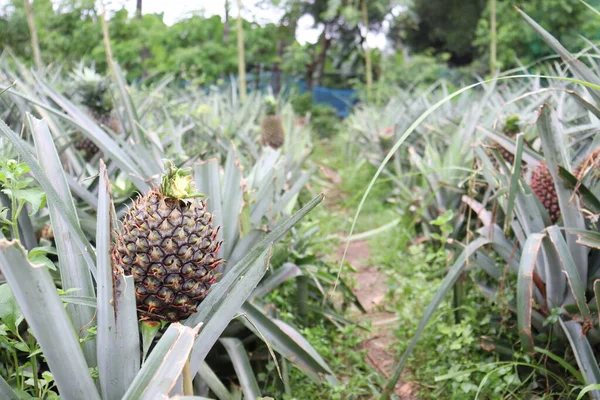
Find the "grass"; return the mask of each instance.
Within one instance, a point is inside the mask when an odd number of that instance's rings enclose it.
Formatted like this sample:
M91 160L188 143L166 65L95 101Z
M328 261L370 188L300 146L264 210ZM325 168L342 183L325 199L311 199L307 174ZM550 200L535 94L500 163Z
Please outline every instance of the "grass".
M403 381L410 381L418 398L429 399L499 398L531 398L533 389L539 393L538 379L545 374L541 361L515 351L509 346L510 357L492 350L492 343L501 338L516 344L517 337L510 337L510 317L502 323L495 321L511 315L506 304L509 299L502 298L494 304L485 298L475 284L476 273L471 271L465 279L467 297L461 310L461 320L457 324L451 298L447 299L426 331L414 353ZM416 233L407 215L395 228L369 239L368 244L371 256L368 265L374 265L387 276L385 310L395 314L398 320L393 326L394 352L401 354L414 332L425 307L433 296L454 256L453 252L436 240L415 241ZM371 335L369 320L362 323L367 331L352 324L338 330L320 316L312 315L301 331L325 358L343 384L336 388L326 385L315 385L301 371L291 370L290 385L294 390L283 399L323 398L334 399L367 399L377 397L385 377L366 362L366 353L360 344ZM346 160L344 138L339 136L330 140L323 140L316 147L312 161L338 173L341 181L332 187L325 187L316 182L313 189L328 191L334 195L309 217L320 222L320 232L331 239L319 243L314 249L321 254L337 254L335 250L340 244L332 235L347 235L353 215L368 180L374 173L374 168L368 163L354 164ZM400 216L397 206L386 200L392 186L385 182L377 184L368 198L357 224L357 232L362 232L379 227ZM294 306L295 287L291 283L283 286L269 298L282 312L282 319L294 324L303 325L297 319ZM337 268L338 258L326 256L329 268ZM347 310L345 316L357 320L356 311ZM319 173L319 179L326 180L325 175ZM342 277L348 278L344 270Z

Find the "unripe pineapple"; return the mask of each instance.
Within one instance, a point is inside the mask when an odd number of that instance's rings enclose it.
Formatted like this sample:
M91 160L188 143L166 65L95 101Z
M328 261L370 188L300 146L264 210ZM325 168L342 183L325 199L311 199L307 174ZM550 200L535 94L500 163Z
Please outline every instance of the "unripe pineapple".
M556 222L560 216L560 209L557 194L552 177L545 162L540 162L532 173L531 182L531 189L549 213L552 223Z
M119 130L119 124L112 114L112 111L114 106L112 98L108 91L109 87L105 79L104 79L92 69L82 67L71 74L75 87L75 99L87 108L89 117L95 121L98 125L108 127L116 132ZM75 146L78 150L82 151L86 159L90 159L99 152L99 149L92 140L80 134Z
M380 145L384 153L386 153L386 154L390 151L394 144L394 126L390 126L379 132L378 136L379 136Z
M188 171L177 169L171 163L169 172L164 176L161 185L140 198L125 215L112 252L113 264L116 273L123 272L134 277L138 313L141 319L147 320L177 322L193 314L215 280L214 270L225 260L216 257L222 242L217 240L219 227L213 227L213 215L206 210L205 201L199 198L201 194L194 192L191 176Z
M520 131L520 120L519 116L508 116L503 127L503 132L508 138L514 139ZM492 147L497 150L507 163L511 165L514 163L514 154L496 142ZM493 162L495 163L495 159Z
M265 102L267 106L267 110L266 115L261 122L261 144L277 149L283 145L284 139L284 130L281 116L276 111L276 101L272 96L268 96Z

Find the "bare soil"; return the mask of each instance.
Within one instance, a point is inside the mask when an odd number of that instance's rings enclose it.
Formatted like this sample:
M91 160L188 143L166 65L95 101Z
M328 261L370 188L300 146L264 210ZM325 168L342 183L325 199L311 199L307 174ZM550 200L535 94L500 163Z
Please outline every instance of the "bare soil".
M396 359L394 351L395 338L393 330L397 323L397 318L395 314L385 310L384 304L387 287L385 281L385 274L378 270L375 266L370 264L370 249L367 241L353 241L349 245L345 260L352 265L356 271L350 274L350 278L357 283L354 289L354 293L367 313L365 315L356 309L355 320L370 320L372 329L367 337L362 341L361 346L367 353L368 362L383 375L387 378L392 372ZM338 172L322 165L318 168L329 185L324 188L325 196L325 205L335 212L342 212L338 199L345 194L339 187L341 180ZM416 399L416 384L401 379L395 387L395 392L400 400L411 400ZM341 260L344 252L345 243L341 243L337 251L337 261ZM343 232L339 237L344 237Z
M387 289L385 282L385 275L374 266L369 264L370 253L367 241L356 241L350 243L345 259L357 270L350 275L357 284L354 290L355 294L367 313L355 315L362 320L367 319L371 321L372 329L368 337L361 343L361 347L366 350L369 363L387 378L391 375L396 359L393 351L395 340L393 329L397 322L395 314L385 310L384 305L385 296ZM412 382L400 382L396 385L395 392L401 400L409 400L416 399L415 392L415 386ZM338 248L338 258L342 257L344 250L344 243Z

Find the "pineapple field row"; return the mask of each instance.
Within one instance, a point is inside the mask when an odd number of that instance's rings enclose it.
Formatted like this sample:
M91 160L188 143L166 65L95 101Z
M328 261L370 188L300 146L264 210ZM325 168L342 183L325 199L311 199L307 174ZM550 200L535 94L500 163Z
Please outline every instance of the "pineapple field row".
M557 54L547 62L498 74L459 89L447 79L407 88L376 85L344 120L299 112L291 91L240 89L236 81L220 86L176 85L171 76L138 82L130 80L110 56L106 75L83 62L69 72L54 64L32 70L8 50L0 58L0 399L62 399L66 400L181 399L600 399L600 173L600 51L593 43L575 55L520 9L521 21Z

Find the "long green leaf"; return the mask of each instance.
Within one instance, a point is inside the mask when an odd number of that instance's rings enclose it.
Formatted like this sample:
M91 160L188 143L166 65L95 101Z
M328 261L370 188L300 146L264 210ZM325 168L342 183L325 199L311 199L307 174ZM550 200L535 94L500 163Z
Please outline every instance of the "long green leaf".
M19 306L42 350L60 393L64 399L79 399L100 400L100 396L88 371L88 366L80 347L79 340L66 313L50 274L45 266L34 266L30 264L24 251L20 244L16 241L9 242L4 239L0 239L0 269L10 286L18 302Z
M211 159L204 162L196 163L194 166L194 176L197 187L199 191L207 196L207 210L212 213L213 217L214 226L223 226L223 212L224 212L221 194L221 183L219 173L219 164L217 159ZM218 233L217 240L223 240L223 231L221 228ZM221 247L219 254L222 258L223 249Z
M297 365L312 369L316 372L323 374L334 375L328 365L313 357L309 352L296 342L282 330L280 329L278 325L251 303L245 302L240 311L245 314L248 319L241 318L242 323L249 329L257 334L258 337L264 338L273 349Z
M521 161L523 152L524 138L524 134L520 132L517 136L516 152L515 153L514 161L511 172L511 176L509 193L508 200L505 213L506 213L505 230L507 232L511 222L512 217L512 213L514 208L515 199L517 194L519 182L519 178L521 174Z
M199 327L193 329L182 325L178 323L170 324L170 326L158 342L135 379L121 400L150 400L159 399L167 396L175 384L177 379L180 375L194 343L194 339L198 331Z
M290 263L285 263L280 267L276 269L269 277L262 281L260 285L253 291L251 298L262 297L270 292L275 288L280 285L284 282L290 279L303 275L302 271L296 264Z
M521 340L521 344L525 352L532 352L534 347L531 328L531 324L533 301L533 276L540 249L545 235L540 233L534 233L528 237L525 243L519 266L519 271L517 283L517 305L519 333Z
M54 187L52 182L35 159L27 144L2 121L0 119L0 130L11 142L21 157L30 168L34 176L46 194L49 201L56 205L63 217L69 222L68 227L71 229L72 237L86 260L88 267L94 274L96 262L94 250L87 240L85 235L79 225L78 215L74 215L70 208L63 200Z
M69 120L79 127L85 135L89 137L102 151L102 152L110 157L121 169L129 174L139 190L147 190L150 186L142 180L148 177L140 167L131 153L128 153L120 146L87 115L63 96L58 93L40 80L40 84L49 96L71 116ZM61 112L59 115L64 116Z
M111 235L114 228L111 223L113 210L110 192L110 185L105 164L100 160L97 229L96 239L98 270L97 345L99 380L102 396L104 400L118 399L122 398L131 383L135 378L140 368L139 334L137 320L136 304L133 278L120 275L114 279L110 253L111 245Z
M568 229L585 229L585 224L584 219L582 214L579 210L579 199L574 197L563 181L558 178L558 166L563 166L570 170L570 162L567 152L567 148L560 124L556 115L548 105L544 105L541 109L539 119L537 124L547 165L555 186L564 227ZM577 239L576 236L567 231L566 238L570 252L576 264L581 277L587 277L587 261L588 249L576 243Z
M229 258L234 249L240 233L240 215L242 208L244 192L243 175L242 177L241 166L236 154L235 149L232 145L226 160L221 197L223 200L223 238L224 238L223 253L223 258Z
M583 333L581 325L574 321L564 321L560 318L560 323L571 345L572 350L580 370L585 378L585 382L587 385L600 384L600 371L595 354L587 338ZM597 400L600 399L600 391L595 390L590 393L592 398Z
M250 296L252 292L264 275L270 255L270 249L273 243L277 241L303 217L322 201L323 196L319 195L286 221L281 224L255 246L232 268L228 271L203 301L200 305L197 312L188 319L185 324L191 326L204 323L194 346L191 362L191 369L193 376L197 373L199 366L231 319L237 314L241 306Z
M234 400L231 394L216 374L208 365L206 362L202 362L198 371L198 375L216 396L220 400Z
M16 394L0 374L0 397L5 400L19 400L19 398Z
M585 383L584 379L581 373L578 371L570 364L563 358L545 349L539 347L535 347L534 349L536 353L539 353L544 355L561 365L563 368L573 375L573 377L577 379L580 383Z
M261 397L260 389L242 342L236 338L223 338L219 340L225 348L231 360L243 391L245 399L257 399Z
M76 290L78 295L85 297L95 297L95 292L90 271L95 271L95 265L89 269L80 250L74 242L69 223L62 214L58 206L49 195L48 203L52 227L55 233L55 238L60 265L61 282L64 290ZM28 114L27 121L34 138L38 159L47 176L60 196L63 203L68 208L68 212L72 215L77 214L59 156L54 145L54 140L49 131L47 125L44 121L36 119ZM81 339L86 338L87 333L86 329L94 319L94 311L87 307L75 305L68 305L67 311ZM97 362L96 353L96 344L94 338L84 341L83 350L89 367L95 367ZM75 228L79 228L78 224Z
M242 271L230 270L201 304L197 313L186 320L186 325L203 322L202 328L194 345L191 360L191 369L192 375L196 374L200 365L212 347L231 320L238 312L241 306L250 295L266 271L271 255L271 247L269 246L257 257L253 259L251 264ZM230 279L235 275L239 277L235 280ZM242 272L238 275L232 272ZM243 275L244 280L240 279Z
M542 27L525 13L517 7L517 10L525 20L548 45L554 50L579 78L599 86L600 81L598 78L584 63L580 61L565 48L561 44L561 43ZM600 92L596 89L590 88L589 92L599 106L600 104Z
M548 228L549 237L556 249L567 278L570 287L575 299L580 312L583 317L587 317L590 313L585 296L586 288L573 259L570 253L567 245L559 228L555 225ZM564 279L561 275L558 279Z

